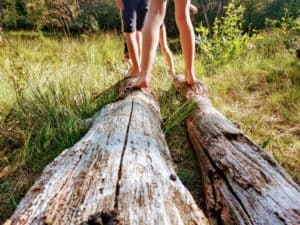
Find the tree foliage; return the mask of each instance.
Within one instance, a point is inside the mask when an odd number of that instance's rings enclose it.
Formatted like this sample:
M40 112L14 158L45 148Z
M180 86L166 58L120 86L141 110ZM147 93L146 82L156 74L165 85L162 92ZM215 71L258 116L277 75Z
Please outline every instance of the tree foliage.
M290 11L294 18L298 17L300 12L300 0L235 0L236 6L243 5L245 8L245 18L244 29L248 29L250 27L257 29L261 29L265 27L265 21L267 18L274 19L278 19L283 17L285 13L285 9L288 9ZM221 18L225 13L225 7L233 0L197 0L196 2L200 8L200 13L197 19L199 21L203 21L204 25L211 30L215 20L215 18Z
M3 0L0 0L0 44L1 44L3 40L2 39L2 33L3 19Z
M117 9L113 0L1 0L3 3L3 24L6 29L41 29L53 31L61 31L68 35L80 32L93 32L100 29L116 29L120 30L121 23L120 22L119 10ZM279 19L283 17L285 13L284 9L288 9L291 14L294 18L299 16L300 11L299 0L235 0L236 4L245 6L245 21L243 29L245 30L250 27L259 28L264 28L266 18L273 19ZM225 14L225 9L232 0L193 0L193 2L199 9L198 15L192 17L194 25L197 26L202 22L205 27L211 32L216 18L222 18ZM169 1L167 15L165 21L170 35L174 35L178 33L174 19L174 5L173 1Z
M238 56L241 52L247 45L249 41L249 37L247 33L244 33L242 27L243 27L244 19L245 8L242 6L235 7L234 1L225 8L225 15L219 19L220 18L216 18L212 28L212 34L211 38L209 29L201 25L195 29L198 33L197 39L200 43L199 47L202 52L212 61L217 60L221 61L231 59L236 56Z
M56 30L61 31L68 35L69 35L73 32L92 31L100 29L115 29L120 28L119 10L115 6L113 1L107 0L43 0L39 1L35 0L4 0L4 26L9 29L35 29Z

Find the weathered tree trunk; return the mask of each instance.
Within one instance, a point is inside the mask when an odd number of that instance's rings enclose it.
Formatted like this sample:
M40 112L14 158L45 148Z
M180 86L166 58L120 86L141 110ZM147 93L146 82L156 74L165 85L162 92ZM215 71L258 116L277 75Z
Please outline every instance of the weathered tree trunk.
M208 224L207 220L202 211L198 208L190 194L175 174L171 161L169 151L164 136L160 127L159 110L157 103L151 94L139 91L134 91L119 101L104 107L96 116L92 126L87 134L74 146L66 150L50 164L46 168L39 179L22 200L14 214L6 223L6 225L13 224L104 224L145 225ZM126 88L121 89L122 93Z
M224 8L223 4L223 0L219 0L218 2L218 6L217 10L216 17L219 18L222 16L223 10L223 6Z
M198 103L198 108L186 121L189 136L197 156L203 179L203 184L205 199L205 210L211 224L260 224L264 225L291 224L300 224L300 191L299 187L271 156L247 137L244 133L228 120L212 106L205 88L199 83L197 91L193 91L186 87L183 76L179 76L174 79L175 87L189 99L192 99Z
M206 24L210 34L211 34L211 30L212 32L211 28L210 21L209 21L207 9L205 3L201 0L200 3L200 4L202 8L202 10Z

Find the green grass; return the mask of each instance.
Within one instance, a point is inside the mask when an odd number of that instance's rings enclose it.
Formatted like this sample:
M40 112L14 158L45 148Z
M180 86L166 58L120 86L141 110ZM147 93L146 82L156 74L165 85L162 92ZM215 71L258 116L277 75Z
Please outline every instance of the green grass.
M208 87L215 106L229 118L237 123L241 126L242 130L273 155L292 176L300 184L300 109L300 61L295 56L295 49L300 46L299 36L286 31L278 30L276 31L270 31L260 34L257 39L252 41L252 48L245 55L238 59L214 67L212 72L209 72L201 78Z
M47 37L40 33L28 32L11 32L4 34L7 40L0 50L0 223L12 213L18 202L45 166L63 150L77 142L88 129L78 121L90 117L104 105L115 100L117 96L115 85L124 75L126 67L122 61L123 37L110 33L91 36L82 36L76 39ZM246 134L271 153L292 176L300 184L300 72L300 63L294 55L293 49L300 46L299 35L284 30L275 30L263 33L250 41L250 47L240 55L229 61L211 62L201 54L197 54L196 65L197 76L208 88L214 105L230 119L239 124ZM183 120L194 104L184 104L184 99L177 94L172 84L172 77L168 74L166 64L162 56L157 56L153 71L152 85L160 103L164 129L178 175L191 192L199 204L201 204L201 178L195 157L189 142ZM175 62L179 73L183 71L182 55L175 55Z
M116 57L122 45L120 38L111 34L104 34L97 37L82 37L78 39L70 39L66 38L60 39L47 38L40 34L24 33L15 32L6 34L7 39L0 53L0 72L1 76L0 115L0 185L5 184L10 186L9 196L16 196L16 202L24 194L35 178L49 162L55 158L62 150L73 145L83 136L87 128L78 120L90 117L104 105L115 100L117 95L114 85L122 76L120 72L121 57ZM4 200L0 204L0 222L15 209L10 197L2 197L7 196L7 192L0 190L0 198Z

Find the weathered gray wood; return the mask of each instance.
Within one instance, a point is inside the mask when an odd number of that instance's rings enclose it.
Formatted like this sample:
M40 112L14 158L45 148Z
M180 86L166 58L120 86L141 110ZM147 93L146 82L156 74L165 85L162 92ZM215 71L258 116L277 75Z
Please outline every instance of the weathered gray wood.
M192 90L185 85L184 76L177 76L173 79L177 90L182 94L198 103L198 109L188 118L186 123L190 139L197 156L203 179L203 184L205 199L205 210L211 224L261 224L263 225L300 224L300 188L271 156L247 137L244 133L228 120L212 106L205 87L199 83L197 90Z
M150 93L139 91L135 91L127 95L121 94L124 99L103 108L97 115L89 132L74 147L67 149L45 169L42 175L26 195L11 218L7 221L5 225L16 224L94 224L155 225L208 224L203 212L198 208L189 192L184 187L173 170L169 152L165 139L160 127L159 110L157 103ZM124 92L124 88L119 91Z

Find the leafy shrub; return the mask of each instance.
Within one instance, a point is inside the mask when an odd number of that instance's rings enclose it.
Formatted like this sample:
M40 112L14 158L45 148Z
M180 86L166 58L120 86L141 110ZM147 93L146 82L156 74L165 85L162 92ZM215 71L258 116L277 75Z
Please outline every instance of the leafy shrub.
M214 23L212 35L213 36L209 37L209 30L201 24L195 29L198 33L197 39L200 44L200 51L204 53L210 60L228 60L240 54L242 50L247 46L249 39L249 35L244 33L242 28L244 20L243 17L245 9L243 6L236 7L234 1L227 6L225 16L220 19L216 18Z
M102 29L106 30L109 29L113 29L120 28L120 20L119 11L115 5L114 1L91 1L91 2L79 4L79 10L78 15L74 22L73 22L71 26L71 30L75 31L86 32L92 32Z
M288 9L286 8L284 9L285 13L284 16L279 19L271 19L267 18L265 22L266 26L267 27L272 29L277 28L282 28L284 31L289 30L293 30L297 32L300 32L300 17L296 18L294 17L292 12Z
M3 24L6 29L31 29L55 31L61 32L69 36L73 33L92 32L102 29L115 29L120 28L120 22L119 11L115 5L115 2L110 0L95 0L87 1L65 0L46 0L42 1L28 0L4 0L3 13L4 15Z

